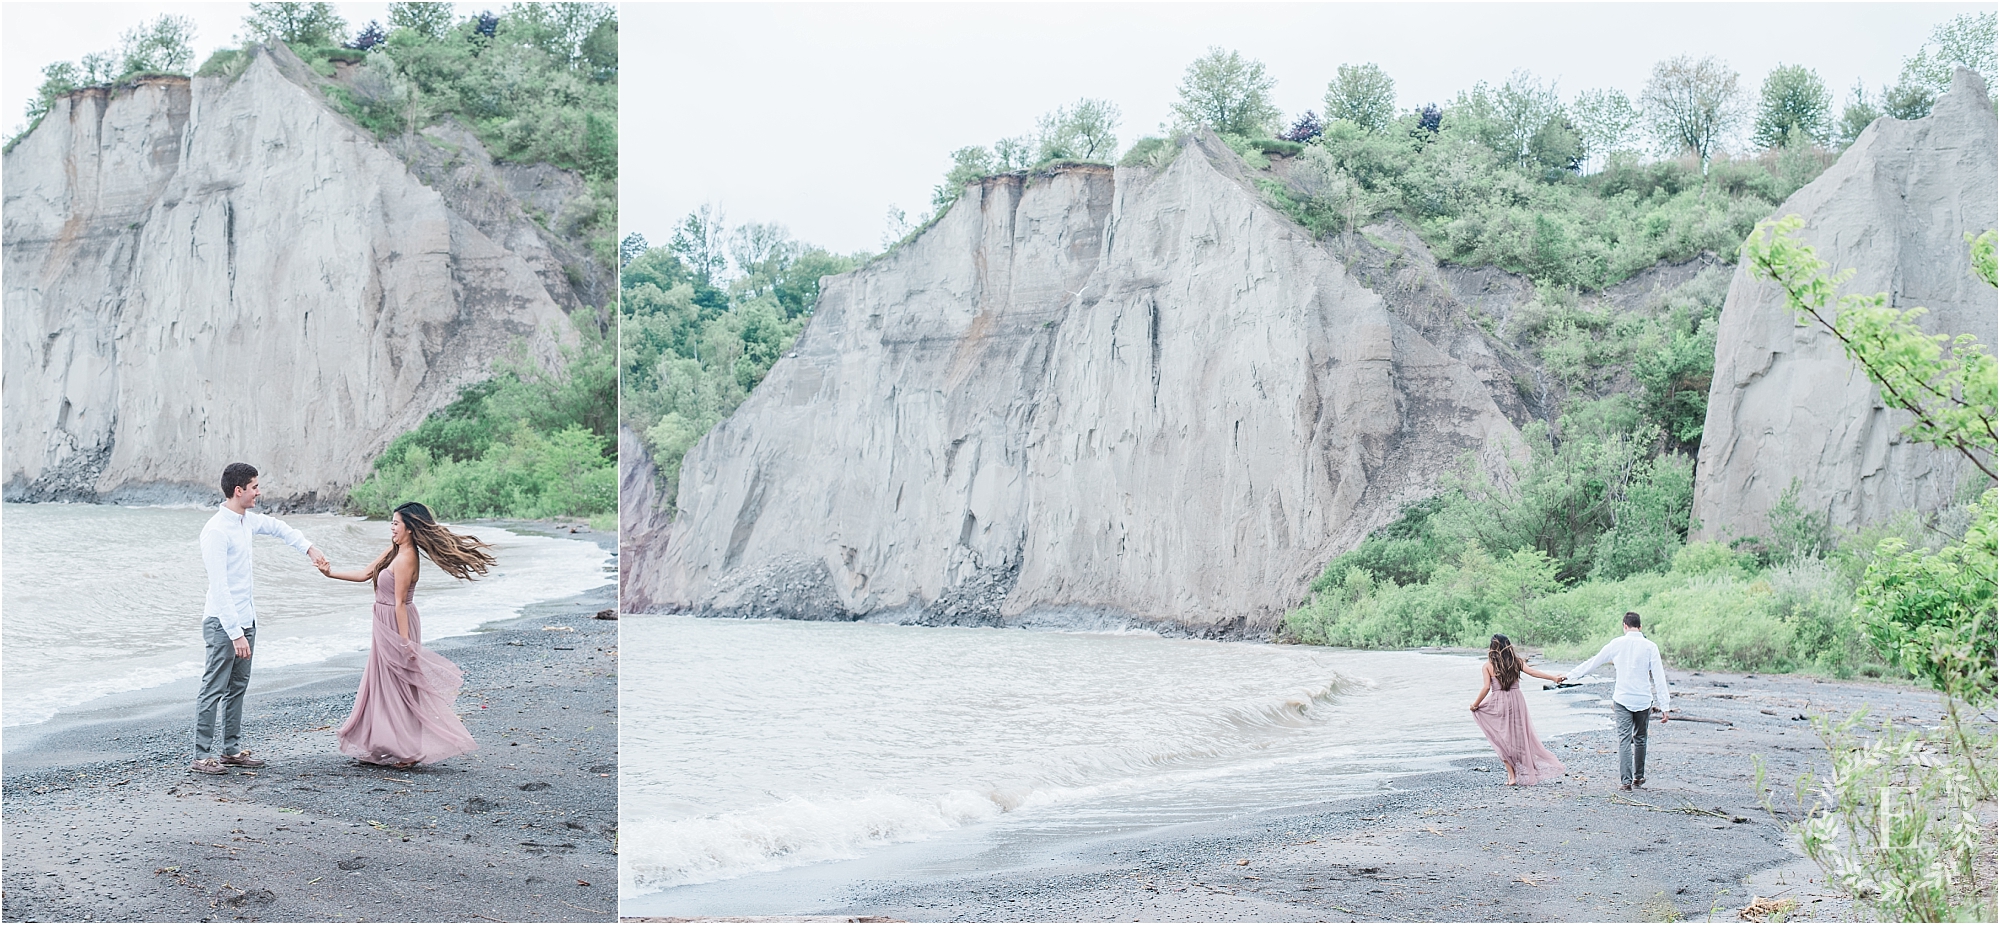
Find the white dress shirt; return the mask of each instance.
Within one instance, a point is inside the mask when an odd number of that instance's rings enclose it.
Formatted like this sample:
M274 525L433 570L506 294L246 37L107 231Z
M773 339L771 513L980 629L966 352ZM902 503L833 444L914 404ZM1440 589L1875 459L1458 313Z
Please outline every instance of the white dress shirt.
M240 515L223 505L202 529L200 543L208 580L205 617L216 617L231 640L242 638L245 629L254 625L256 619L252 577L252 536L260 533L277 537L303 554L309 553L312 545L303 534L274 518L250 510Z
M1610 642L1594 657L1578 666L1566 675L1572 681L1610 661L1616 672L1613 700L1625 709L1636 712L1646 710L1656 704L1663 713L1669 710L1669 694L1665 669L1657 646L1637 631L1626 631L1622 637Z

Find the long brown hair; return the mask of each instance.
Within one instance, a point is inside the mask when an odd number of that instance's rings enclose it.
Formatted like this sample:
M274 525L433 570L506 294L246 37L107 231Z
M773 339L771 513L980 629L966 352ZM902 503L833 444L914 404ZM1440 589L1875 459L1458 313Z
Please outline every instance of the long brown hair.
M1503 691L1510 690L1515 686L1522 671L1523 665L1508 637L1502 634L1494 634L1489 643L1488 659L1499 682L1499 689Z
M394 515L400 515L414 546L454 578L471 580L475 574L483 576L496 561L486 550L492 547L472 536L456 534L436 523L428 507L412 500L394 509ZM378 573L392 562L398 549L393 542L389 549L376 561L374 568Z

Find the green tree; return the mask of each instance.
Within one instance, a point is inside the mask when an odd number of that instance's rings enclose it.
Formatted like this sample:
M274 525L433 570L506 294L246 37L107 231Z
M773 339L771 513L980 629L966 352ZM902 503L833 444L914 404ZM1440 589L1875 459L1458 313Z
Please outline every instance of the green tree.
M732 293L739 293L749 298L756 298L772 293L785 270L798 257L799 245L782 224L752 222L737 227L728 234L728 249L739 275L731 284Z
M1039 118L1036 145L1036 162L1064 159L1104 161L1109 159L1117 150L1116 128L1121 118L1119 107L1107 101L1084 98L1073 105L1061 107Z
M338 45L347 39L348 25L329 2L254 2L249 4L251 12L243 21L245 27L253 37L265 41L281 41L294 48Z
M1661 338L1635 354L1630 367L1642 390L1644 415L1658 424L1679 449L1691 455L1697 451L1705 423L1707 400L1712 377L1717 336L1717 320L1713 314L1693 315L1675 309L1663 320Z
M1753 123L1752 142L1766 149L1782 147L1795 132L1816 144L1825 144L1830 135L1829 114L1831 98L1823 82L1815 71L1802 65L1780 65L1768 75L1762 86L1758 110Z
M1639 101L1647 124L1663 152L1670 154L1694 153L1705 169L1719 143L1740 122L1742 115L1737 73L1713 55L1699 60L1684 55L1656 63Z
M811 315L822 278L855 269L866 255L841 256L793 240L780 225L748 223L727 236L741 275L723 292L703 283L672 248L652 248L630 259L620 276L620 420L641 435L670 497L683 457L712 427L733 412L791 346ZM711 221L698 211L689 217L701 225Z
M1990 95L2000 87L2000 55L2000 14L1990 10L1984 12L1962 14L1935 28L1930 41L1937 48L1931 59L1930 79L1942 90L1949 88L1951 70L1956 67L1966 67L1980 74L1988 86Z
M1667 464L1651 462L1657 432L1645 428L1623 433L1571 413L1560 420L1561 435L1541 421L1532 422L1521 431L1530 456L1526 463L1514 465L1511 481L1494 481L1467 459L1458 473L1445 481L1446 502L1435 517L1433 528L1446 551L1474 544L1489 550L1536 549L1557 564L1559 577L1566 582L1582 581L1602 558L1616 562L1618 569L1664 567L1671 554L1657 555L1666 545L1665 535L1684 536L1692 497L1692 467L1682 456ZM1617 533L1611 543L1625 548L1599 556L1605 536Z
M1504 127L1510 156L1524 166L1538 163L1538 154L1546 156L1548 152L1536 152L1535 147L1537 136L1546 133L1552 123L1559 123L1565 116L1555 83L1542 81L1526 70L1516 70L1494 95L1494 115Z
M696 279L704 285L715 285L727 267L726 230L723 215L710 204L704 204L688 215L676 229L667 248L689 268Z
M1943 693L1990 707L1996 692L1995 648L1992 642L2000 633L1996 620L1995 560L2000 551L1996 546L1996 491L1989 489L1982 497L1972 522L1960 539L1937 550L1911 549L1903 539L1891 536L1880 544L1855 595L1872 643Z
M617 55L615 7L606 3L557 2L553 3L516 3L509 8L504 24L509 39L529 44L545 53L558 65L577 70L592 70L607 65L615 71Z
M58 61L44 66L42 70L43 80L33 98L28 102L25 114L29 122L29 131L49 111L55 100L81 87L90 85L86 76L76 62Z
M1636 464L1631 475L1613 489L1610 504L1610 523L1592 548L1591 576L1595 579L1614 580L1646 572L1663 571L1683 544L1689 528L1694 484L1693 460L1677 453L1667 453Z
M1339 65L1335 78L1328 83L1324 99L1326 120L1345 119L1371 132L1383 131L1395 123L1395 96L1394 81L1377 65L1368 63L1359 65Z
M1949 90L1952 74L1957 67L1966 67L1982 75L1988 86L1990 98L1996 89L1996 41L2000 41L2000 14L1989 12L1963 14L1935 27L1929 40L1913 55L1905 59L1896 84L1882 91L1882 109L1885 115L1904 120L1914 120L1928 115L1936 100Z
M1028 169L1035 163L1035 145L1032 137L1023 135L1003 138L995 142L992 149L994 172L1002 173Z
M148 23L135 27L122 34L118 56L120 60L118 79L141 73L165 73L186 75L193 64L194 54L192 43L195 32L194 22L187 17L163 15Z
M1269 97L1276 79L1267 76L1262 62L1245 58L1236 52L1211 46L1208 53L1188 65L1178 89L1178 99L1171 108L1185 127L1204 126L1219 133L1250 137L1270 137L1281 114Z
M121 34L119 46L112 50L85 55L80 62L57 61L42 67L43 80L25 107L26 122L7 142L8 148L32 131L59 98L78 89L109 84L142 73L187 74L193 62L192 40L195 29L192 19L164 14L151 21L135 26Z
M432 41L443 39L453 27L454 21L452 6L448 3L432 2L395 2L388 5L388 19L392 29L408 29Z
M932 203L934 211L939 214L959 197L966 185L982 178L1002 171L997 170L994 157L986 148L978 146L966 146L951 152L952 165L942 182L934 188Z
M822 279L851 271L866 262L867 255L839 255L818 247L802 245L799 254L779 273L772 292L780 306L786 322L810 315L817 301Z
M1634 130L1640 122L1639 112L1623 92L1615 88L1582 91L1571 104L1569 112L1578 132L1585 158L1601 162L1613 152L1623 150L1633 141Z
M1529 139L1526 151L1527 165L1541 169L1544 179L1566 172L1576 172L1581 169L1586 150L1579 129L1565 117L1558 115L1544 122Z
M1929 114L1939 94L1933 87L1919 77L1906 70L1895 85L1884 89L1881 97L1883 114L1895 119L1909 121L1923 118Z
M1862 82L1857 80L1849 100L1835 129L1835 143L1840 147L1844 148L1852 144L1868 126L1883 115L1882 109L1871 100Z

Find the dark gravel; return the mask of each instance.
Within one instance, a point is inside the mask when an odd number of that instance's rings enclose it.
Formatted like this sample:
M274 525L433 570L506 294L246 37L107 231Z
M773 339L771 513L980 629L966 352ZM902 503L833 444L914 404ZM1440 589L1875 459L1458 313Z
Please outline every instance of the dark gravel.
M1754 894L1798 899L1792 920L1848 920L1856 911L1825 883L1751 791L1751 755L1763 755L1775 786L1786 791L1801 772L1824 768L1823 751L1805 715L1826 710L1841 716L1864 705L1909 723L1935 724L1941 718L1935 695L1908 687L1804 678L1673 672L1677 706L1684 714L1734 725L1681 721L1653 725L1648 786L1630 794L1617 791L1616 735L1608 729L1552 741L1571 773L1559 783L1510 789L1495 759L1460 761L1456 770L1398 780L1393 789L1357 799L1263 813L1092 844L1060 863L953 879L871 883L830 907L799 912L926 921L1731 921Z

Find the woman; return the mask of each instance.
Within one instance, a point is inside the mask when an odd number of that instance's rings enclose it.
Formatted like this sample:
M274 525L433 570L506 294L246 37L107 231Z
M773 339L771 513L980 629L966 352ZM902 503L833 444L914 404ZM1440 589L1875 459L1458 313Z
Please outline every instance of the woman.
M411 596L419 573L419 551L453 577L468 580L487 571L495 560L477 538L457 535L437 524L426 506L411 501L395 509L390 526L392 546L365 571L334 572L329 564L319 566L328 577L357 582L375 581L372 645L351 715L338 731L339 751L365 762L402 768L464 754L478 748L454 710L463 675L453 663L421 646L421 624Z
M1483 686L1471 707L1474 718L1498 754L1508 773L1507 785L1532 784L1562 775L1566 769L1556 756L1540 743L1531 722L1526 702L1518 686L1519 677L1524 673L1550 681L1562 681L1561 677L1547 674L1526 665L1516 652L1507 636L1498 634L1491 637L1487 661L1483 666Z

